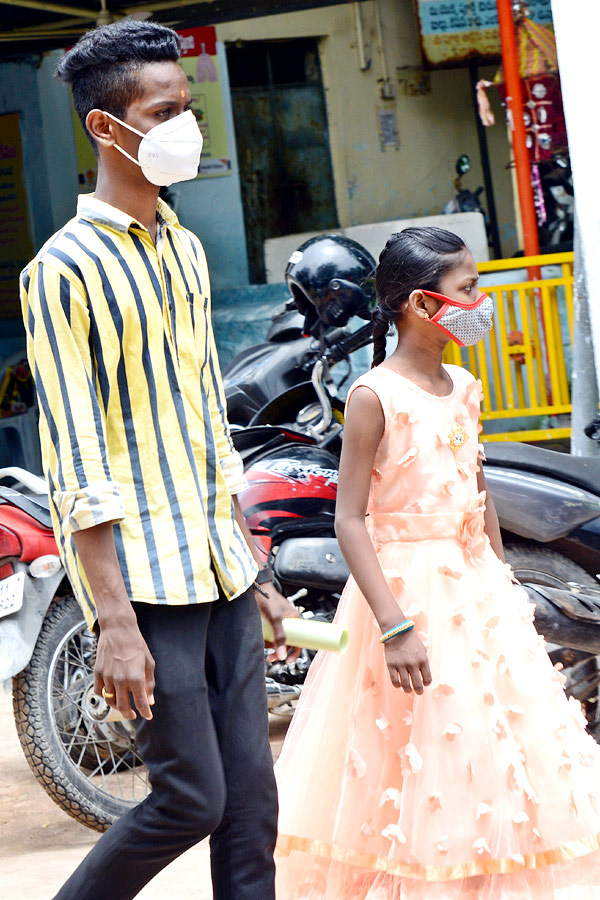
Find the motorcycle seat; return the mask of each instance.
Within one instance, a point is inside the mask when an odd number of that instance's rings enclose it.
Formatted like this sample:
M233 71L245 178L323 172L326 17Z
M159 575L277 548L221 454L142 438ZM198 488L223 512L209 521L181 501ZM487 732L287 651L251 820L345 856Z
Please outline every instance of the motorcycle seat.
M590 457L579 457L518 442L507 441L487 443L484 446L488 466L506 466L552 477L558 480L584 489L598 495L600 494L600 458Z
M7 487L0 486L0 504L4 503L14 506L29 515L45 528L52 529L52 521L50 513L50 501L48 496L39 494L33 495L27 495Z

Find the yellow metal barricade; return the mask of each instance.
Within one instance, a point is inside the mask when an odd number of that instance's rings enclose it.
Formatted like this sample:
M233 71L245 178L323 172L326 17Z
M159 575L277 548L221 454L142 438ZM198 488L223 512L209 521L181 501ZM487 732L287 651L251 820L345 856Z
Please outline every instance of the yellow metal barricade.
M444 355L445 362L465 366L482 381L484 396L482 407L483 438L487 441L513 440L522 441L540 441L568 437L571 429L563 420L571 411L570 385L573 332L573 253L559 254L478 263L483 289L493 298L495 308L493 329L477 346L462 349L450 341Z

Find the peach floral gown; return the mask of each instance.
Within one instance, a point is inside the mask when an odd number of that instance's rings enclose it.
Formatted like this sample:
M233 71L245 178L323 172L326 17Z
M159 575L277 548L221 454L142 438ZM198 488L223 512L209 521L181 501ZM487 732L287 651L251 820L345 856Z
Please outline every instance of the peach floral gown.
M320 653L313 664L277 766L280 801L277 900L586 900L600 897L600 748L587 733L579 703L565 697L560 673L555 670L533 625L533 607L491 548L483 529L484 496L477 493L479 385L465 369L446 367L454 386L450 396L434 397L390 369L376 368L357 380L378 396L385 416L385 430L375 458L368 508L368 530L390 587L427 647L434 682L420 697L392 688L377 625L365 599L350 577L340 602L336 620L348 626L350 639L346 654Z

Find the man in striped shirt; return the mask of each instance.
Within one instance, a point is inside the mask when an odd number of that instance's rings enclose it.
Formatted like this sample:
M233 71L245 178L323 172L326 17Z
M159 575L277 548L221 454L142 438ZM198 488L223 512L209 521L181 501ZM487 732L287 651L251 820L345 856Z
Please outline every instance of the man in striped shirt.
M260 573L261 593L254 594L258 554L234 496L245 485L241 461L231 442L211 324L209 278L202 245L158 198L159 185L195 177L202 140L189 110L192 96L180 65L178 34L157 24L124 20L86 34L60 62L57 75L72 86L74 103L99 158L96 195L80 197L77 216L50 239L22 274L22 303L39 400L41 442L56 535L66 570L90 625L99 629L94 688L128 718L136 718L138 745L149 770L153 793L109 829L56 896L62 900L123 900L134 897L157 872L186 849L210 833L214 900L269 900L274 897L273 849L276 829L276 795L268 737L261 628L257 602L276 630L279 658L286 657L280 618L291 609L270 584L268 571Z

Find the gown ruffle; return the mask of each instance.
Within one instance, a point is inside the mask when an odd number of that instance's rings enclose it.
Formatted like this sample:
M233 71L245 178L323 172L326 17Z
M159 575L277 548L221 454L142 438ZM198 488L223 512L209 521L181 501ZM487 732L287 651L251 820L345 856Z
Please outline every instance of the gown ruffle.
M348 627L350 639L345 654L321 653L315 658L276 768L280 799L277 881L277 900L600 900L600 748L587 733L580 705L563 692L564 677L554 668L533 625L533 610L524 591L513 583L511 569L496 557L484 532L484 495L477 492L479 385L464 369L447 367L455 388L445 399L430 395L389 369L378 367L356 381L376 392L387 423L373 469L367 526L388 584L427 647L434 682L420 697L392 687L375 619L352 577L343 592L335 619Z

